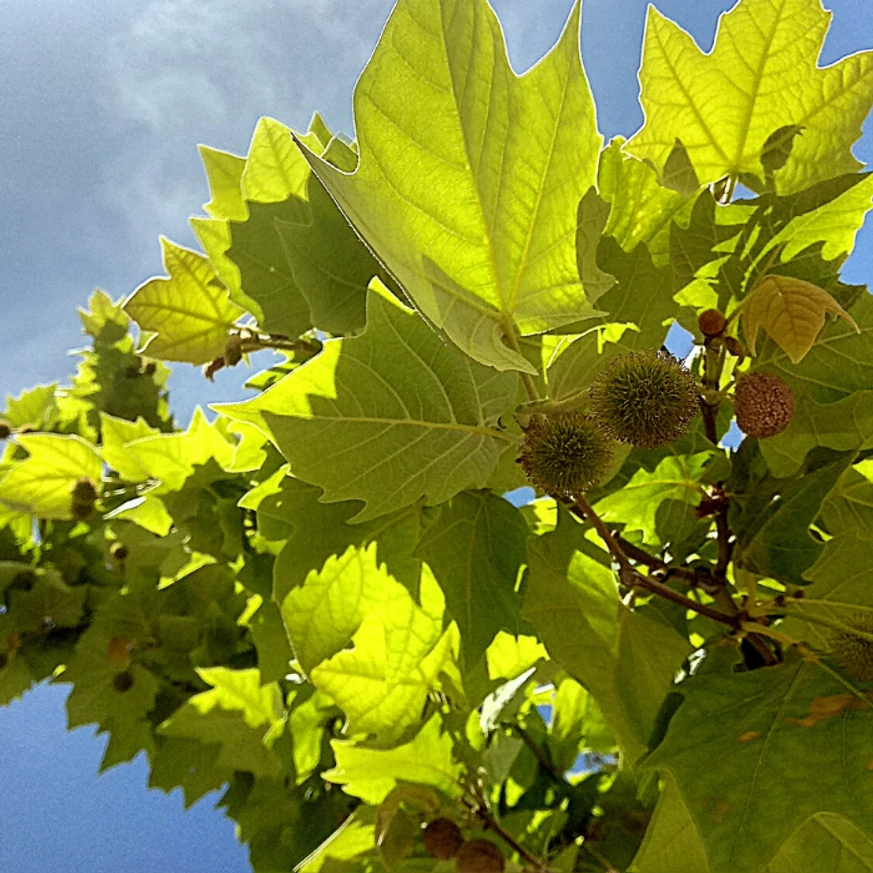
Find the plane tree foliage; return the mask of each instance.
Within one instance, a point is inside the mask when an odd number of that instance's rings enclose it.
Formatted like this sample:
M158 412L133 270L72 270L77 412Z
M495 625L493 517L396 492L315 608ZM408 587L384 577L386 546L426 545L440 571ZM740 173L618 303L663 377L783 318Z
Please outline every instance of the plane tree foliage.
M516 871L671 873L857 873L873 870L873 302L866 288L844 284L840 271L873 200L873 180L851 153L873 101L873 51L818 66L829 17L817 0L743 0L721 19L713 52L705 55L679 26L650 8L639 75L645 124L630 140L603 141L579 51L579 3L552 51L523 76L510 68L500 24L485 0L399 0L354 93L355 140L331 131L317 113L304 133L264 117L245 157L202 147L211 198L193 222L201 253L162 240L165 271L117 303L98 290L80 315L88 343L69 385L45 385L8 399L0 428L6 440L0 467L0 703L45 680L69 685L69 727L92 723L108 736L103 769L146 755L153 789L182 790L187 805L216 790L258 873ZM667 360L680 326L690 333L695 415L682 434L653 446L617 444L591 488L540 487L524 506L504 496L530 484L519 460L550 421L591 421L592 389L618 361ZM229 402L178 425L168 407L168 362L201 366L208 378L267 349L275 357ZM732 395L738 385L778 386L789 412L774 431L736 431Z

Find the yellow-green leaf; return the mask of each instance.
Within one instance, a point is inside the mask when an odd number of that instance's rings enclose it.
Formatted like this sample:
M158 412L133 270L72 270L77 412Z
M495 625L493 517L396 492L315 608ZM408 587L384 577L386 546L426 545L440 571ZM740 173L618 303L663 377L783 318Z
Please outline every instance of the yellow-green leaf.
M795 365L801 361L812 347L825 322L825 313L830 312L838 315L848 324L860 333L858 325L830 294L814 284L794 278L775 275L768 275L763 278L746 300L742 314L743 328L750 351L754 354L757 336L761 327L782 348Z
M19 435L17 442L28 451L29 456L10 470L0 483L0 504L44 518L59 519L72 519L72 499L71 490L78 479L86 477L99 482L102 472L102 461L96 449L78 436L46 434Z
M150 356L163 360L202 364L213 360L224 351L229 331L245 311L229 299L226 289L207 259L193 251L176 245L162 237L163 259L168 278L152 278L136 289L124 305L126 313L134 319L143 331L156 334L147 341L145 348Z
M499 368L532 371L531 365L505 341L507 333L534 334L578 321L593 312L579 277L575 251L576 212L580 199L594 183L600 144L590 90L581 64L578 42L580 4L575 3L562 37L547 57L520 78L511 69L498 19L484 0L402 0L395 8L372 59L357 85L354 102L361 163L351 176L307 151L313 169L348 218L427 318L477 361Z
M816 65L831 17L818 0L743 0L721 19L712 53L703 54L690 35L650 6L640 76L646 124L627 146L633 153L663 169L677 138L681 139L701 183L710 183L728 175L774 179L779 193L790 193L844 173L856 171L861 165L851 153L851 145L861 136L861 124L873 103L873 52L861 52L823 69Z

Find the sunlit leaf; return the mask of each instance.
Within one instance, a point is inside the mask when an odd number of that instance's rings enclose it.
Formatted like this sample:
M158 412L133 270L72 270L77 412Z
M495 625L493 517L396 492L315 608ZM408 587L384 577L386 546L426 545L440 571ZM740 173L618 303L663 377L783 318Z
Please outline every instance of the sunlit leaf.
M242 309L230 301L225 287L218 279L209 261L191 250L179 247L163 237L161 241L165 269L169 278L153 278L135 290L123 308L145 332L154 333L145 346L150 356L166 360L202 364L207 363L224 352L229 332L243 313Z
M513 332L536 333L578 320L592 311L578 275L574 242L577 204L594 182L600 144L589 87L578 54L579 5L574 6L561 39L545 60L519 79L511 70L498 20L485 2L404 0L396 7L355 93L355 118L361 164L351 176L308 153L314 170L351 222L427 317L475 360L503 369L532 370L513 347Z
M702 183L709 183L729 175L761 178L768 166L773 172L777 189L784 194L840 174L857 170L860 166L850 149L861 133L861 124L873 104L873 52L861 52L823 69L816 66L830 17L816 0L744 0L722 16L712 52L704 55L687 33L650 6L640 75L646 124L627 146L633 153L651 161L662 169L678 136L681 140ZM773 166L774 136L778 129L790 132L779 139L791 150L780 169ZM791 133L802 127L796 139Z

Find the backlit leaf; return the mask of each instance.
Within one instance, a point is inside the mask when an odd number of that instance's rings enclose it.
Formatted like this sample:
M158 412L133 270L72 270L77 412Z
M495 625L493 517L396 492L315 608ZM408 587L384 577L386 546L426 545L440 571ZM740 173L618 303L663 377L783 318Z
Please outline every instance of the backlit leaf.
M681 139L701 182L706 184L727 176L763 177L765 169L761 157L774 171L776 188L782 193L797 191L824 179L859 169L859 162L851 155L851 146L861 135L861 124L873 104L873 52L860 52L824 69L816 66L830 18L817 0L744 0L722 16L712 52L704 55L685 31L649 7L641 71L641 100L646 117L644 128L628 143L629 150L663 168L677 137ZM773 135L778 129L803 129L792 142L790 152L781 169L773 168Z
M520 78L510 68L499 23L485 0L402 0L395 9L376 50L355 91L355 123L361 160L355 173L349 176L308 152L314 170L353 225L397 279L424 315L476 360L503 369L533 369L512 347L514 331L530 335L581 319L591 308L579 278L574 242L577 205L594 181L601 138L596 130L591 93L580 61L578 43L579 5L574 6L560 42L544 60Z
M136 289L123 306L144 332L155 334L146 343L148 354L159 359L200 364L207 363L224 352L229 332L244 311L228 298L227 291L208 261L200 255L162 238L161 242L165 269L169 277L151 279Z

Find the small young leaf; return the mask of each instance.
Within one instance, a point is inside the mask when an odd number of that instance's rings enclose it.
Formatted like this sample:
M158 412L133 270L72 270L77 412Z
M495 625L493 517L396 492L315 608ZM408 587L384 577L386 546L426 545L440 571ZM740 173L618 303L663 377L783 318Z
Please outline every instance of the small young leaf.
M813 346L825 322L825 313L830 312L835 313L860 334L860 329L855 321L826 291L806 281L778 275L768 275L761 280L746 300L742 314L743 328L750 352L754 355L757 336L761 327L782 348L794 364L800 363Z

